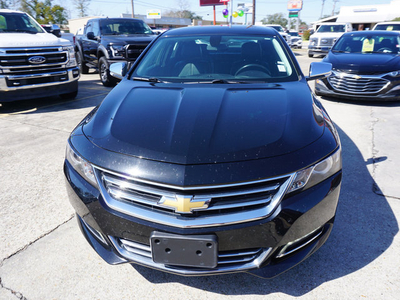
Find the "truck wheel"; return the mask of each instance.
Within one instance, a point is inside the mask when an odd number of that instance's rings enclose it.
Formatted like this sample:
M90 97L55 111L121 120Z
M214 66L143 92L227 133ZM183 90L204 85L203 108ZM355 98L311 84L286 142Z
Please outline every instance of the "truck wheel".
M106 58L104 56L100 58L98 67L101 81L104 86L108 87L112 87L116 85L116 79L110 75L109 68L109 64Z
M81 74L88 74L89 72L89 68L84 64L81 53L79 52L80 51L76 52L76 58L79 69Z
M311 58L315 55L308 53L308 57Z
M69 100L75 99L78 93L78 90L76 90L76 91L64 94L61 94L60 96L62 99Z

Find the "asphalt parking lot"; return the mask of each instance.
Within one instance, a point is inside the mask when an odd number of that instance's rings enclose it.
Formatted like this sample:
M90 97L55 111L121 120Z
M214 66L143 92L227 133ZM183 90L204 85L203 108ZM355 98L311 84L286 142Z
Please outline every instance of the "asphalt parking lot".
M230 299L400 299L400 250L399 225L400 215L399 154L400 103L371 103L349 102L327 99L320 100L338 127L343 147L343 184L334 229L326 244L308 260L276 278L265 280L244 273L206 277L182 277L131 265L109 266L93 251L79 230L74 212L67 198L62 168L66 142L70 132L86 114L104 98L111 89L102 86L96 73L81 76L78 97L72 101L49 98L37 99L0 107L0 299ZM304 73L311 62L321 60L317 58L309 59L304 49L295 51Z

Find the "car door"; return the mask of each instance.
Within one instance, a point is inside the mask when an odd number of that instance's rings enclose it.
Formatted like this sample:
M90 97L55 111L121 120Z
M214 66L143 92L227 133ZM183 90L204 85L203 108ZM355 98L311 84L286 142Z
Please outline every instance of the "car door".
M88 21L88 22L85 28L84 36L82 40L83 56L84 54L85 61L86 61L95 66L97 66L97 51L99 43L100 38L99 33L99 29L98 22L94 21ZM97 22L97 27L96 25Z

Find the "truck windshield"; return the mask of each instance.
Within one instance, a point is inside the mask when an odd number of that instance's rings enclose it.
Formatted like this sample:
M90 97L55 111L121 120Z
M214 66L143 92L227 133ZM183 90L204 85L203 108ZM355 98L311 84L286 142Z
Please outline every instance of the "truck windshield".
M145 23L141 21L127 20L120 20L104 19L106 20L101 20L100 24L100 28L102 35L120 35L141 34L153 34L151 28Z
M34 33L32 34L40 33L44 33L44 30L30 17L27 14L10 12L0 12L0 33L11 32Z
M318 28L317 32L319 33L328 32L345 32L345 25L322 25Z

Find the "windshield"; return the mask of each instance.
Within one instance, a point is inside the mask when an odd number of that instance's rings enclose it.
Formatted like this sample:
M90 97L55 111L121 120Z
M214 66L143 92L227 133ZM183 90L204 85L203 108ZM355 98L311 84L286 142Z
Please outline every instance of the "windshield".
M352 34L341 37L337 42L332 49L332 52L361 53L381 53L398 54L400 41L398 36L377 34L372 34L371 33L364 35L358 35Z
M294 37L299 37L300 35L296 32L289 32L290 35Z
M224 35L201 35L197 36L184 36L180 37L170 36L160 37L152 46L149 51L140 62L133 74L133 78L147 79L171 82L199 82L228 83L232 81L239 82L259 81L268 82L291 81L298 80L298 76L288 54L278 38L274 36L246 36Z
M317 32L319 33L332 32L345 32L345 25L322 25L318 28Z
M105 19L100 22L101 27L100 30L102 35L120 35L141 34L153 34L151 28L145 23L141 21L127 20L119 20Z
M379 24L381 25L377 25L375 29L374 27L374 30L379 30L396 31L400 31L400 24Z
M0 33L5 32L13 32L34 33L32 34L38 33L42 33L44 32L40 25L39 25L30 17L26 14L9 12L0 12Z

